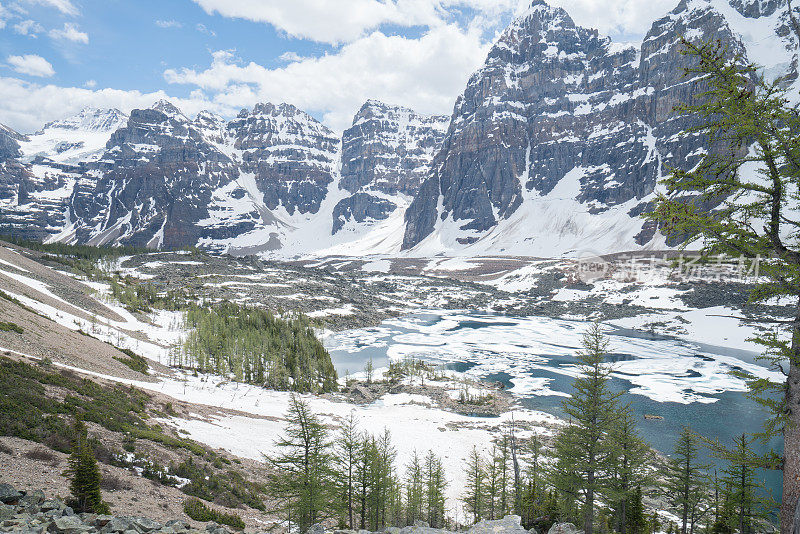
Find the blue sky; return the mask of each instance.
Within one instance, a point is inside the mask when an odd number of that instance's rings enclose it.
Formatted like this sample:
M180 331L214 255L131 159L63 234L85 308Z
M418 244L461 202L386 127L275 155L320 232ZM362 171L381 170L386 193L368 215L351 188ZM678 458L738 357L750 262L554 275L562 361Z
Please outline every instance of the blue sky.
M335 130L344 129L367 97L409 106L425 113L449 114L470 73L481 64L492 41L527 1L517 0L0 0L0 103L0 121L26 133L41 127L43 123L75 112L85 106L118 107L124 111L147 106L159 98L170 98L190 115L206 107L227 116L263 100L286 101L303 108ZM550 0L566 9L579 24L596 27L618 41L638 41L653 21L677 4L675 0Z

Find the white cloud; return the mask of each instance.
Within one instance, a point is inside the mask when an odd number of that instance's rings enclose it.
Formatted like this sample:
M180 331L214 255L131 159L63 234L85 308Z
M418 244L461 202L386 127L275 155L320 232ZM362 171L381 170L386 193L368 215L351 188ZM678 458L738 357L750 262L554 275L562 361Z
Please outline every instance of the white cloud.
M78 15L79 11L75 5L73 4L71 0L27 0L28 3L48 6L55 8L62 13L67 15L74 16Z
M564 8L572 17L576 24L597 29L603 34L615 37L619 36L636 38L644 35L650 28L654 21L664 16L678 4L677 0L569 0L547 0L551 5Z
M530 0L338 0L334 2L314 0L194 0L209 12L272 24L286 34L326 42L344 43L322 57L304 57L288 51L278 57L285 63L273 68L239 60L234 51L215 51L207 68L170 69L164 72L166 82L188 86L190 97L171 100L189 116L205 108L230 117L242 108L263 101L288 102L323 118L326 124L339 131L349 126L354 114L366 99L375 98L434 114L450 114L456 97L463 89L469 75L483 62L493 33L521 3L528 5ZM23 131L35 131L44 123L90 106L118 108L127 111L137 107L149 107L156 99L169 98L165 91L146 92L97 89L91 80L82 87L62 87L28 82L14 78L0 78L0 121ZM549 0L566 8L579 24L594 27L611 34L642 35L654 20L669 11L678 0ZM385 23L425 26L423 36L415 38L388 35L374 29ZM52 75L52 66L45 61L39 75ZM469 8L467 16L456 16L458 6ZM32 0L52 5L63 0ZM170 28L173 21L160 21ZM210 30L197 24L197 31Z
M185 69L165 71L165 78L169 83L193 85L208 94L215 108L224 113L263 101L288 102L308 111L322 114L326 123L338 131L349 126L356 111L369 97L411 107L423 113L451 114L455 97L462 91L468 77L484 60L488 46L477 29L463 30L453 23L432 29L419 39L390 36L377 32L342 47L338 53L315 58L303 58L280 68L270 69L255 63L241 64L231 51L214 51L211 66L204 70Z
M406 27L417 25L430 27L450 22L449 16L455 8L467 8L477 11L479 18L490 24L498 14L529 6L531 0L338 0L334 1L302 0L192 0L210 14L267 23L289 36L334 44L351 42L384 24L395 24ZM677 5L677 0L547 0L551 5L565 8L579 25L598 29L601 33L617 37L637 37L646 33L653 21L665 14Z
M54 29L49 32L49 35L52 39L61 40L85 44L89 43L89 37L87 33L80 31L77 25L73 23L65 23L63 29Z
M287 51L279 56L279 60L287 62L294 62L302 60L304 58L295 52L291 51Z
M196 26L196 30L201 33L208 35L212 37L216 37L216 32L210 29L203 24L199 22Z
M20 35L33 37L37 37L37 34L41 33L45 30L39 23L33 20L28 19L15 24L13 28L15 32Z
M129 113L132 109L149 107L158 99L169 99L188 114L192 115L207 107L210 103L189 99L179 99L171 98L163 91L145 93L137 91L128 91L112 89L101 89L97 90L75 87L61 87L51 84L33 83L10 77L0 77L0 93L4 96L0 101L0 122L9 126L20 132L33 132L41 128L44 123L74 114L86 107L116 108Z
M173 28L181 28L184 26L181 22L174 20L156 20L155 23L158 27L166 29Z
M91 88L95 88L97 85L97 84L96 80L90 79L91 80L87 80L84 84L84 86L91 89Z
M20 56L9 56L7 59L8 64L17 72L23 74L40 77L48 77L53 76L55 72L51 64L45 59L37 55L29 54Z
M442 25L447 22L449 8L466 7L489 13L495 13L511 10L526 0L338 0L334 1L302 0L193 0L209 14L217 13L224 17L237 18L270 24L288 36L335 44L351 42L384 24L395 24L406 27L419 25L429 27Z

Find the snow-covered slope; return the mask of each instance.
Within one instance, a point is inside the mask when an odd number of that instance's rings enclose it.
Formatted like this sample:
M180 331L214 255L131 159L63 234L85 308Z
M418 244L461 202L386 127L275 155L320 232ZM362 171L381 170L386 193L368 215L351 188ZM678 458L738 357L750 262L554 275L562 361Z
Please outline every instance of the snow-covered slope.
M61 120L50 122L40 131L29 136L26 141L20 144L25 160L43 159L62 164L77 164L81 162L96 161L102 153L113 132L124 126L128 119L127 115L116 109L102 109L86 108L75 115Z

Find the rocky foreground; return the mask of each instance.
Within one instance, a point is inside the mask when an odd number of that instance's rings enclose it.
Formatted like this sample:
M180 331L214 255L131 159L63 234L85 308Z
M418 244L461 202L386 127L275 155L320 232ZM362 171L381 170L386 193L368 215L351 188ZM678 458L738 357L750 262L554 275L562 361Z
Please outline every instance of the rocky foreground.
M132 534L161 533L166 534L190 534L195 533L218 534L230 534L229 530L214 523L209 523L203 527L197 528L182 520L170 520L162 523L143 517L101 515L89 513L76 513L59 498L47 498L42 490L21 491L8 484L0 484L0 532L11 532L33 534L53 533L74 534L111 533ZM479 522L468 530L465 534L537 534L535 530L529 531L520 526L520 516L510 515L500 520ZM403 528L389 527L380 534L450 534L447 530L431 528L423 521ZM321 525L313 525L307 534L373 534L368 531L330 530ZM553 526L547 534L583 534L570 524L562 523Z
M136 534L152 533L175 534L188 534L202 532L213 534L230 534L228 530L215 524L209 524L202 530L193 527L183 520L170 520L163 524L148 518L76 513L59 498L47 498L42 490L20 491L7 484L0 484L0 532L14 532L31 534L54 533L74 534L93 533L113 533Z

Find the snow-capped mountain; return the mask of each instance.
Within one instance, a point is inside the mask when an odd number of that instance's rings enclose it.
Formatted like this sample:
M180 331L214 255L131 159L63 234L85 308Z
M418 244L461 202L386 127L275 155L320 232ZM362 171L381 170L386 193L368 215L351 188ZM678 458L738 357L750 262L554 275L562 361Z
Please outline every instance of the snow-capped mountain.
M70 164L95 160L101 155L112 133L124 126L128 119L127 115L116 109L102 109L86 108L73 116L46 124L42 130L29 136L21 145L21 150L25 155L25 159L30 161L39 158L57 163Z
M389 203L397 221L425 175L446 128L443 117L429 118L407 110L372 101L354 118L355 126L346 133L350 186L341 188L341 140L335 133L301 110L287 104L260 104L229 121L205 110L191 120L170 102L160 101L148 109L138 109L123 117L115 110L85 110L75 116L48 124L42 131L27 137L7 129L0 131L0 144L7 169L3 172L2 195L4 217L0 232L18 234L23 226L38 229L30 237L95 244L122 243L156 248L198 245L222 252L295 254L329 247L366 234L387 215L351 209L354 224L339 236L333 236L341 208L362 194ZM380 174L357 176L356 161L384 162Z
M58 238L93 244L124 243L155 248L187 246L206 235L197 222L207 217L213 191L238 177L238 168L231 159L210 142L178 108L166 101L160 101L149 109L134 110L123 127L112 133L100 160L89 162L74 188L69 201L69 225Z
M153 247L201 246L220 252L290 256L301 254L502 254L542 256L664 247L663 237L638 217L648 208L658 181L671 166L690 167L710 148L701 136L684 134L692 121L673 112L675 106L692 98L697 87L683 75L691 60L680 53L680 39L719 39L764 67L767 77L781 76L797 97L798 65L796 34L791 29L785 0L681 0L674 10L655 22L639 47L617 45L594 30L578 27L566 11L536 0L502 34L456 101L452 117L430 117L372 100L363 105L341 137L303 111L288 104L259 104L230 121L204 110L192 120L166 100L126 116L117 110L85 110L73 117L50 123L29 137L0 126L0 233L96 244L124 243Z
M341 175L340 187L351 194L335 206L333 216L333 232L337 233L345 227L351 231L356 231L364 222L385 220L398 209L406 208L428 174L434 155L440 147L446 131L449 117L421 115L408 108L392 106L371 99L364 104L355 117L352 126L344 132L342 140Z
M567 13L538 0L504 32L489 53L486 63L471 77L463 94L458 98L442 151L436 156L432 172L407 212L403 247L417 254L449 252L469 254L494 253L547 256L584 251L609 252L664 245L653 227L645 225L637 216L646 209L658 180L670 166L692 167L708 148L703 137L682 134L692 123L673 112L675 105L689 100L697 89L683 74L692 58L681 55L680 36L695 40L721 39L734 52L744 51L750 59L766 66L768 75L789 75L787 81L797 80L796 36L790 31L785 0L682 0L670 14L655 22L639 48L622 48L594 31L576 26Z

